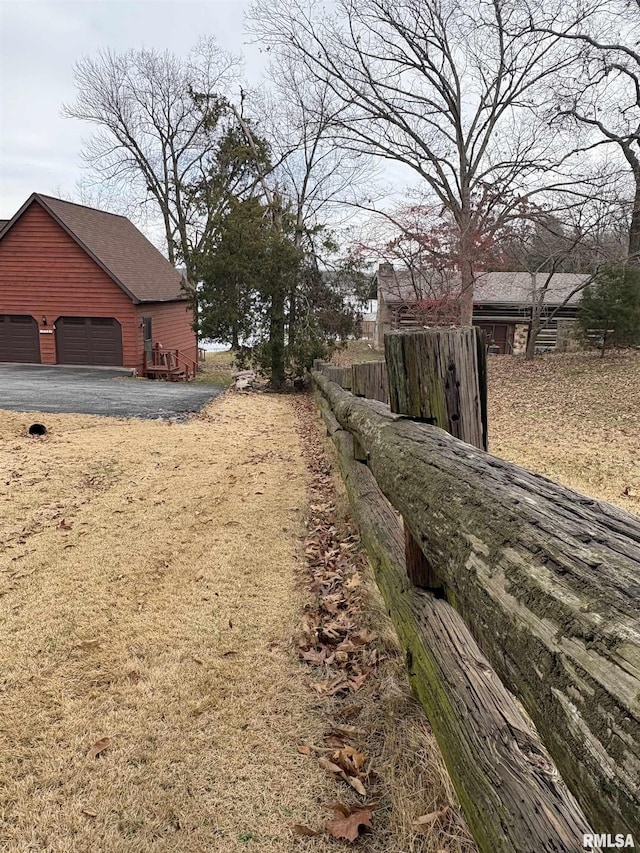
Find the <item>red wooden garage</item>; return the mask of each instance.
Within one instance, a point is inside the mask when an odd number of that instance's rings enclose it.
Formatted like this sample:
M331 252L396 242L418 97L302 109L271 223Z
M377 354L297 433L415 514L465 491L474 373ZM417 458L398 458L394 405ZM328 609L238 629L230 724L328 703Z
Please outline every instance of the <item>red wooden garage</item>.
M192 375L197 366L197 339L192 327L193 315L183 288L183 277L127 218L34 193L10 221L0 224L0 362L134 367L140 374L174 369L178 375Z

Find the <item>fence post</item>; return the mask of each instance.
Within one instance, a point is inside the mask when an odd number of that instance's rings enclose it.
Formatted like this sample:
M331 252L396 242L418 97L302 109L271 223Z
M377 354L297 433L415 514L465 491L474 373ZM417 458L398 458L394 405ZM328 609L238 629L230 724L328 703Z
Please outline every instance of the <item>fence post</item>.
M385 334L385 352L389 384L390 405L392 412L403 414L416 420L433 424L462 440L483 450L487 450L487 383L484 332L476 327L393 332ZM430 589L439 589L442 585L421 545L417 542L405 519L405 555L408 576L414 585Z

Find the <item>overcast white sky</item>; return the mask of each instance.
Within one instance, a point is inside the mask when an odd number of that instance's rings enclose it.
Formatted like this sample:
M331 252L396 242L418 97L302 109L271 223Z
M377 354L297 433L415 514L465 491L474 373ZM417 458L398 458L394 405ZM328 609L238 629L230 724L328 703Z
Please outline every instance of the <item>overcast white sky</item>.
M110 47L118 51L144 46L171 50L177 54L185 54L204 35L215 35L224 48L245 56L247 78L253 85L259 80L263 58L255 46L244 44L243 13L249 4L248 0L208 0L204 3L184 0L0 0L0 219L9 219L32 192L73 194L80 174L82 139L90 134L90 127L78 121L60 117L63 102L73 100L75 91L72 74L74 62L85 54L92 55L100 48Z

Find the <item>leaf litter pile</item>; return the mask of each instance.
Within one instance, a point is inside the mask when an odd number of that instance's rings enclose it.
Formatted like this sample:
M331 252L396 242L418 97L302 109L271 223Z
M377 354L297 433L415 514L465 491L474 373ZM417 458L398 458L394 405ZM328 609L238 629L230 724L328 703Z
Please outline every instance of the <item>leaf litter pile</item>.
M311 667L307 686L325 701L327 726L321 744L299 744L298 752L313 759L334 780L343 799L328 805L334 816L319 829L298 825L293 829L298 835L312 837L325 833L334 838L359 843L367 850L446 851L474 851L435 743L419 708L410 695L392 628L374 584L372 574L349 515L319 433L318 412L308 397L294 401L306 462L312 476L305 548L308 577L306 588L313 598L306 606L297 637L299 658ZM424 753L428 750L431 767L424 767ZM423 814L425 804L441 806ZM372 623L383 627L381 632L371 630Z
M496 356L489 358L489 449L491 453L535 471L590 496L610 502L631 513L640 514L640 445L638 429L638 417L640 410L640 351L624 351L609 354L604 358L593 352L569 354L545 354L528 363L520 358Z

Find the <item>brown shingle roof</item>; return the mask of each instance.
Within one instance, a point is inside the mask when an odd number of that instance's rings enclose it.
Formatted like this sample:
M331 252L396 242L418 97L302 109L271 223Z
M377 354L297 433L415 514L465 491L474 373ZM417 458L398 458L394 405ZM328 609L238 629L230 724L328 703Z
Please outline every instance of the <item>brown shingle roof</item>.
M16 221L34 200L42 205L94 259L135 302L150 302L183 300L187 298L181 287L183 277L127 218L44 195L34 193L11 221ZM0 224L0 237L4 227Z
M573 293L590 277L582 274L554 273L547 285L548 273L539 273L533 276L529 273L517 272L477 273L474 288L474 304L531 304L535 292L539 292L541 288L547 286L545 304L561 305L568 296L568 305L576 304L580 298L580 292ZM455 291L461 286L458 273L441 272L437 270L419 271L412 274L407 270L394 270L388 265L377 273L379 291L384 301L390 305L410 304L433 292L441 292L443 287Z

